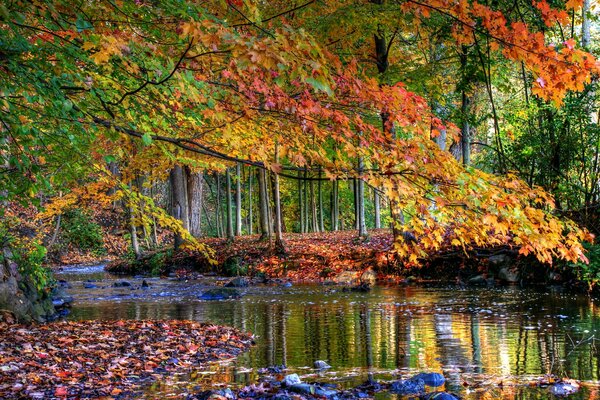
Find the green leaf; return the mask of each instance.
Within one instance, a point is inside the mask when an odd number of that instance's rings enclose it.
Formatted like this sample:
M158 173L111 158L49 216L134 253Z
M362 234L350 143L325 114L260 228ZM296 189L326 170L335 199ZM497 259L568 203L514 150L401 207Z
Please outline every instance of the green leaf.
M80 14L78 18L75 23L78 32L81 32L85 30L93 29L93 25L88 21L84 19Z
M152 144L152 138L150 134L149 133L145 133L142 137L142 141L145 146L148 146Z
M332 95L332 91L329 85L324 81L318 80L310 77L305 79L305 82L311 85L315 89L326 93L330 95Z

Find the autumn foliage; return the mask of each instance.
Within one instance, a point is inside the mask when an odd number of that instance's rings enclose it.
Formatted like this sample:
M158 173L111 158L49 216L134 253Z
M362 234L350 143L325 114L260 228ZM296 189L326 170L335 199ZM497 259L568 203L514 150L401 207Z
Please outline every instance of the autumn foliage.
M319 33L297 28L293 19L282 18L263 25L259 2L218 2L209 9L195 3L165 2L151 5L145 2L83 4L75 11L69 2L55 1L52 6L13 1L0 21L4 37L23 48L2 62L3 110L8 117L2 132L12 132L0 150L11 155L26 147L30 152L11 158L12 167L0 180L14 194L31 193L75 179L56 167L75 154L79 164L76 175L94 176L99 183L118 188L118 195L131 208L146 206L144 213L157 217L166 228L185 235L182 226L133 188L130 182L140 174L164 180L175 163L198 169L222 170L235 162L266 169L283 177L299 169L322 170L326 177L343 180L357 178L382 191L398 217L394 222L397 231L410 232L417 240L407 241L399 234L394 249L411 266L446 243L465 249L509 243L549 264L556 257L572 261L585 260L581 243L591 236L573 223L555 217L552 197L512 175L496 175L462 165L430 139L444 129L450 139L459 137L457 126L436 116L428 99L408 89L405 83L384 84L360 65L358 58L342 56L324 45ZM593 56L579 49L571 38L559 44L548 43L544 32L521 21L510 21L501 11L477 2L442 0L422 2L412 0L393 4L417 28L427 28L427 21L435 16L449 18L456 47L471 45L485 36L490 50L523 65L535 78L534 95L560 105L568 91L581 90L599 68ZM569 23L569 12L582 6L580 1L569 1L561 11L553 8L545 1L533 1L546 25ZM121 167L119 175L109 174L103 163L118 161ZM76 202L76 190L55 203ZM48 206L46 216L58 215L60 206ZM42 71L31 79L29 69ZM211 251L196 243L198 250Z

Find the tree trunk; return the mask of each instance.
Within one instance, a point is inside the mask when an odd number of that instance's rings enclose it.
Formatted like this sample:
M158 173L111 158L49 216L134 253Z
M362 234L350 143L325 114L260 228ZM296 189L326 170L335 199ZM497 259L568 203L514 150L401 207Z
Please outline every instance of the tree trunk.
M359 237L366 237L367 233L365 217L365 211L364 200L365 196L364 191L364 182L362 178L362 173L364 168L363 163L362 157L359 157L358 165L359 177L357 184L357 195L358 203L357 201L358 211L358 233Z
M374 205L374 215L375 229L380 229L381 227L381 214L380 197L379 192L374 187L373 191L374 195L373 197Z
M233 225L232 204L232 197L231 193L232 189L231 184L231 177L229 167L226 170L226 236L228 241L232 241L234 237Z
M309 232L310 230L309 206L309 194L307 176L307 169L305 166L303 176L304 176L303 183L304 203L303 201L304 217L304 221L305 233Z
M462 119L461 136L461 147L462 153L463 165L469 166L471 162L471 148L470 150L471 142L470 132L469 115L469 99L465 91L462 91L462 97L461 110L463 121Z
M257 172L258 176L259 192L259 215L261 231L261 240L268 239L270 235L268 211L268 200L267 196L266 175L266 171L263 169L259 169Z
M135 225L134 211L133 207L128 207L129 221L129 225L131 238L131 242L132 250L135 256L136 260L140 259L141 253L138 240L136 223Z
M186 174L187 185L188 205L188 209L190 232L194 237L200 237L202 234L202 229L201 225L202 217L203 187L203 172L194 172L187 166L185 170Z
M319 171L318 192L318 205L319 225L319 230L322 232L326 231L325 230L324 225L323 206L322 185L321 177L322 173L321 174L321 170L319 167Z
M319 228L317 214L317 206L313 180L311 180L310 183L310 191L311 213L311 227L313 232L319 232Z
M331 203L331 231L339 231L339 197L338 193L339 187L339 183L337 179L332 182Z
M299 215L299 223L300 231L301 233L305 233L305 222L304 215L305 209L304 211L303 187L302 172L298 171L298 176L297 187L298 193Z
M279 175L276 173L274 173L274 191L273 196L275 207L275 249L278 254L285 254L285 247L283 239L282 230L282 212L281 207L280 194ZM275 162L278 163L279 159L278 147L276 143L275 148Z
M187 197L186 182L183 169L180 165L175 165L170 173L171 195L171 208L172 210L171 215L181 221L184 228L189 230L188 204ZM174 243L175 250L178 250L183 243L183 239L180 234L175 234Z
M237 162L236 167L236 233L235 231L236 236L242 236L242 215L241 210L242 210L241 187L241 164Z
M214 173L216 184L216 210L215 208L216 229L217 237L223 237L223 231L224 233L223 224L222 212L221 197L221 184L220 175L216 172Z
M253 235L253 181L253 175L250 170L248 174L248 233L249 235ZM245 170L248 171L248 169Z
M581 45L584 49L588 49L591 43L591 34L590 27L591 23L590 20L591 4L591 0L584 0L582 8L582 26Z

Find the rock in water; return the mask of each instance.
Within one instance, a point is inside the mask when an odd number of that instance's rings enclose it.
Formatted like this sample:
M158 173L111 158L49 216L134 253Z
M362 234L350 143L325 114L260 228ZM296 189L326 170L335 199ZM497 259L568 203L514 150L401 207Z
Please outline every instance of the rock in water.
M210 289L202 293L199 297L202 300L221 300L241 297L241 295L237 289L233 288L213 288L215 289Z
M554 395L560 397L565 397L579 391L579 384L574 381L560 381L562 382L557 382L549 386L549 391Z
M407 380L402 380L391 383L389 390L393 393L398 394L402 396L411 395L417 395L425 392L425 384L423 380L419 379L409 379Z
M223 286L228 287L234 287L238 288L243 287L247 287L249 284L248 280L244 277L236 277Z
M282 382L282 386L285 387L290 387L297 384L301 384L301 381L298 375L299 374L291 374L285 376Z
M320 360L318 360L314 362L314 368L317 369L327 369L332 367L324 361Z
M121 282L117 282L113 283L113 287L130 287L132 286L130 282L126 281L119 281Z
M445 379L443 375L439 373L420 373L410 379L413 380L417 380L419 379L423 381L426 386L437 387L441 386L445 383Z
M498 277L501 281L509 283L518 283L519 281L519 275L518 270L513 269L508 267L504 267L500 269L498 273Z
M320 398L332 399L336 399L338 394L337 391L321 387L320 385L314 384L299 383L289 387L290 391L301 394L316 396Z
M451 393L443 392L435 392L418 397L422 400L459 400L459 397L458 397Z

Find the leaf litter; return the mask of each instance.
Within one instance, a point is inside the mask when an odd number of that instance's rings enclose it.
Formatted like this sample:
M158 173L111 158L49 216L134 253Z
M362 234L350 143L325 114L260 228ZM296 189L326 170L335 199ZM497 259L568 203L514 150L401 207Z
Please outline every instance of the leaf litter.
M187 372L200 368L211 362L234 358L253 344L253 336L236 329L191 321L173 321L155 320L125 321L106 321L60 322L42 325L18 325L0 324L0 398L46 399L51 398L67 399L90 398L118 399L138 397L149 384L170 375Z

